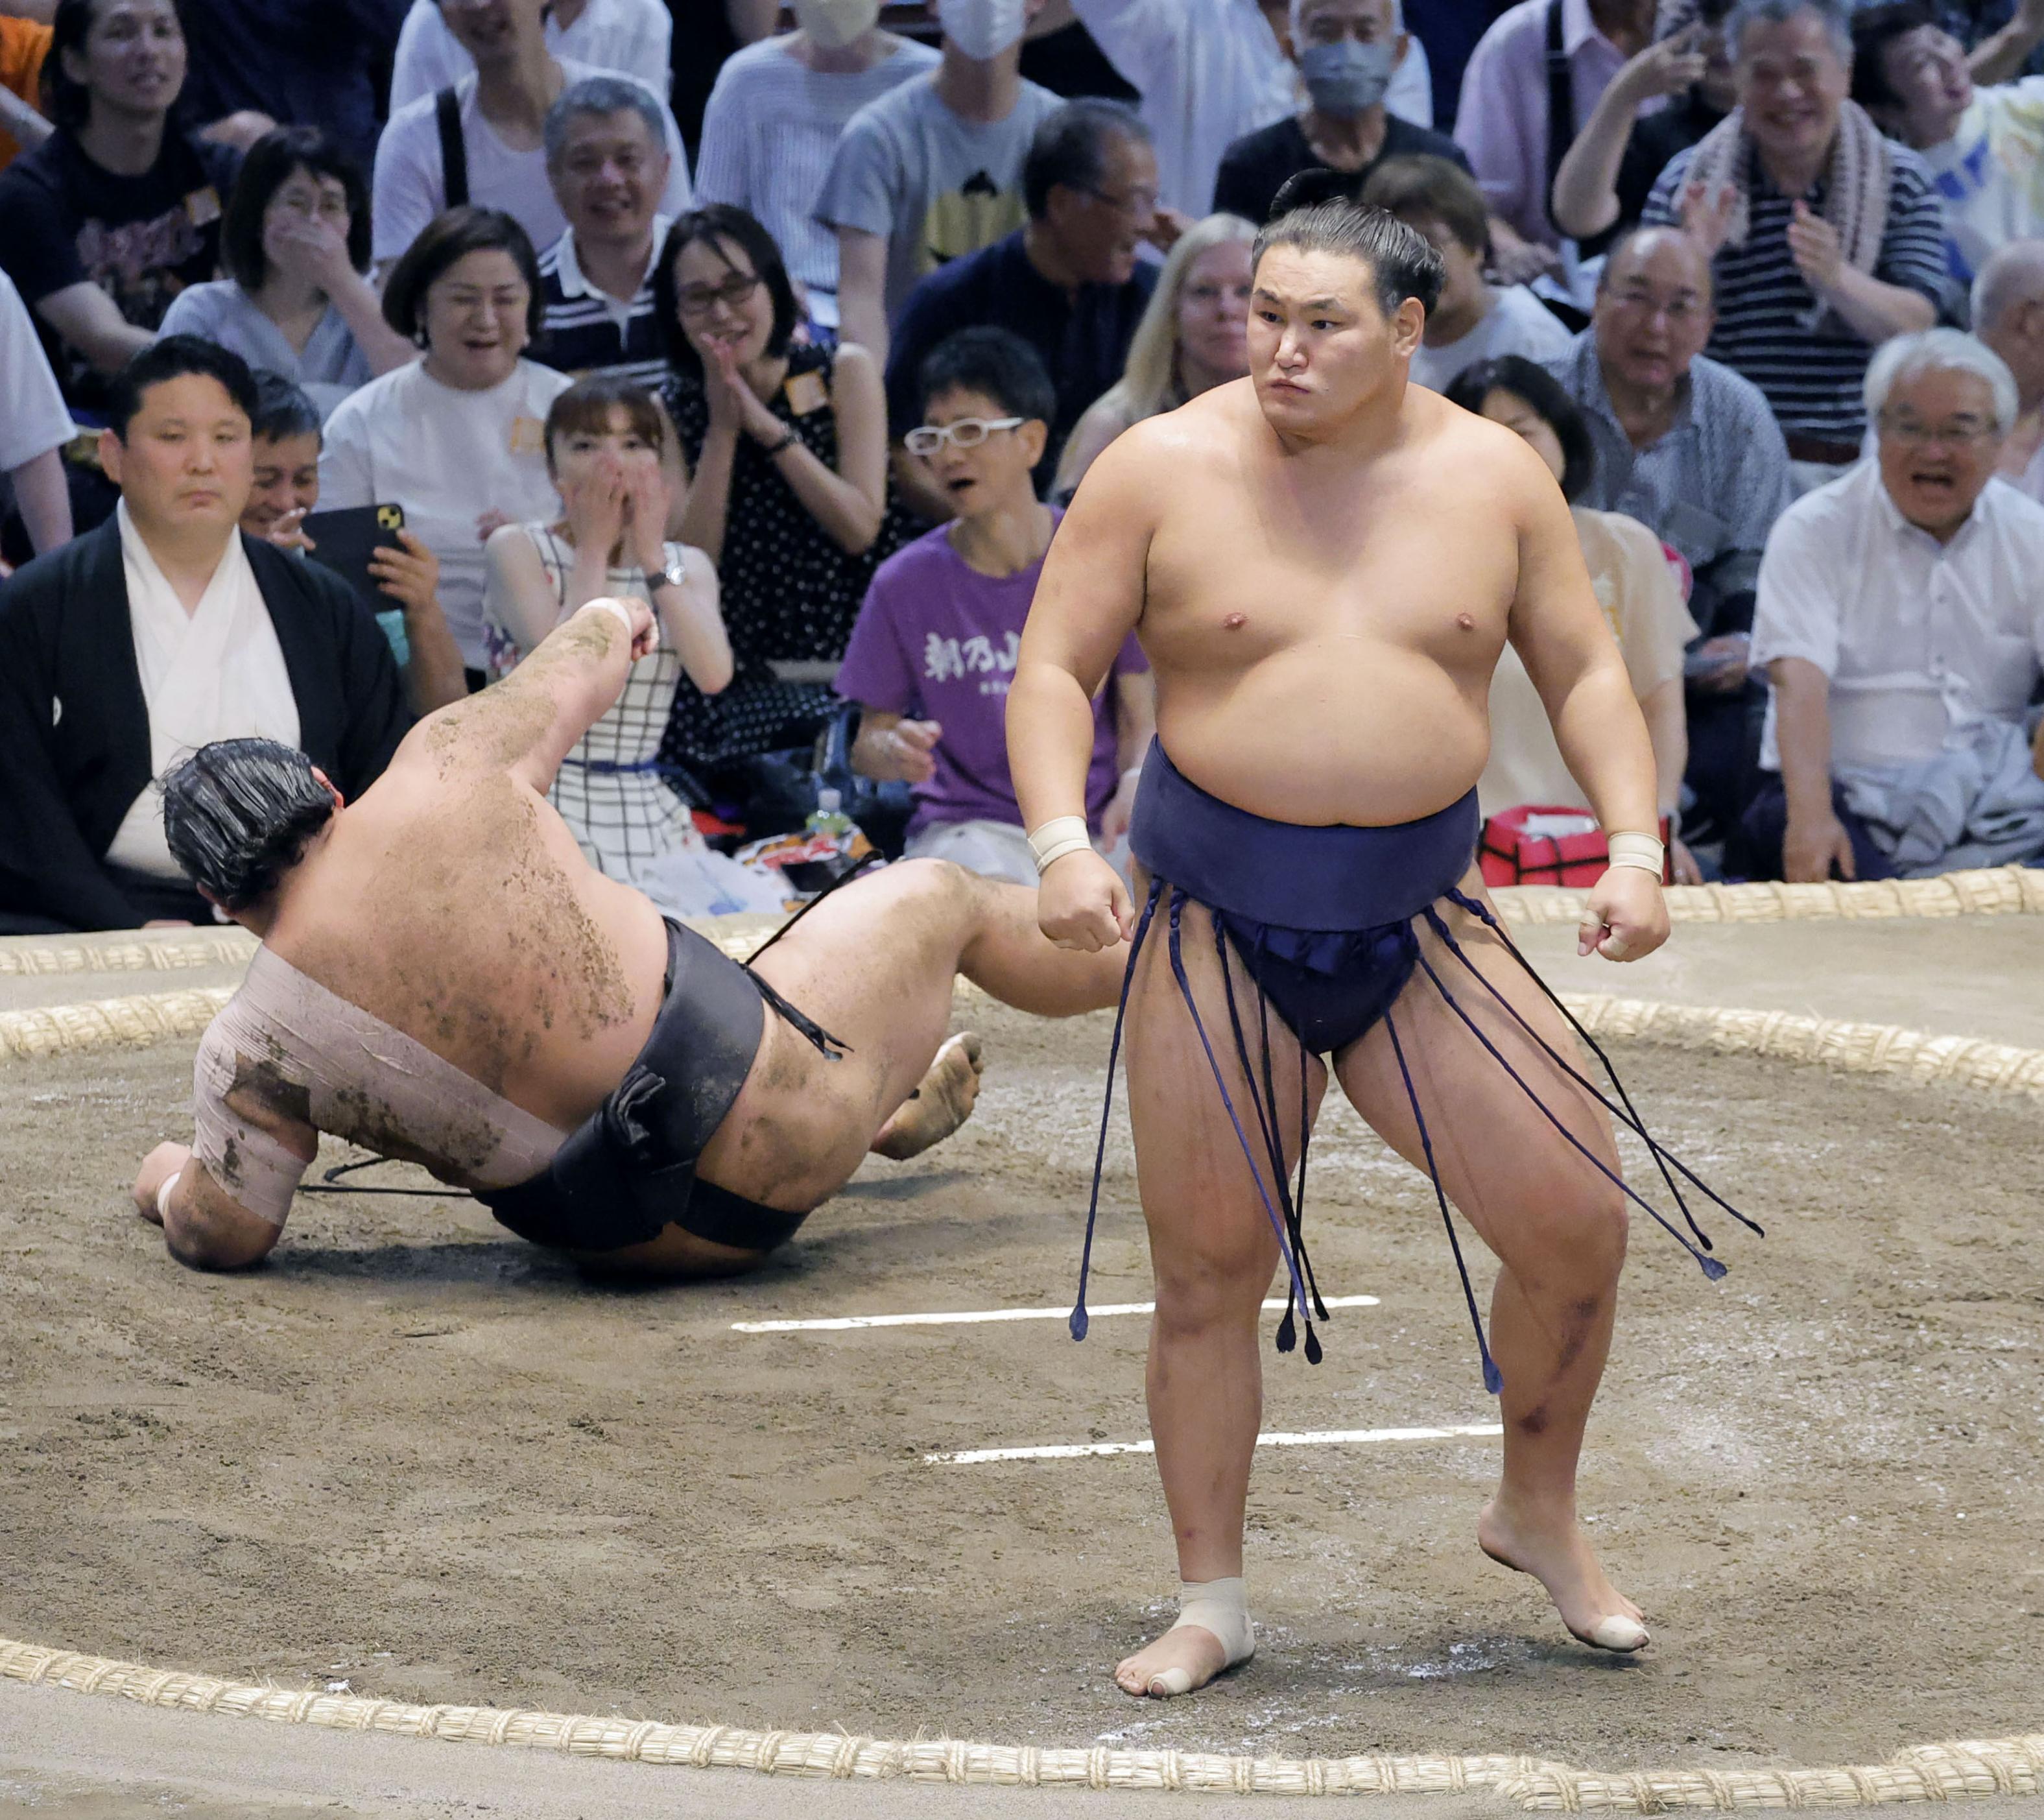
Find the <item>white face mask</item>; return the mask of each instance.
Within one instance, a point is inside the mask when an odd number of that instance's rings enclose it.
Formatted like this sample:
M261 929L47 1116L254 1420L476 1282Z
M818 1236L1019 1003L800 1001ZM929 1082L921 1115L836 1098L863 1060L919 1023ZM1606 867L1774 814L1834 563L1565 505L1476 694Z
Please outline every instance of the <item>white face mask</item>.
M938 0L936 9L943 32L966 56L980 61L989 61L1022 39L1027 24L1025 0Z
M816 48L827 51L840 49L855 41L874 27L878 18L882 0L790 0L797 24Z

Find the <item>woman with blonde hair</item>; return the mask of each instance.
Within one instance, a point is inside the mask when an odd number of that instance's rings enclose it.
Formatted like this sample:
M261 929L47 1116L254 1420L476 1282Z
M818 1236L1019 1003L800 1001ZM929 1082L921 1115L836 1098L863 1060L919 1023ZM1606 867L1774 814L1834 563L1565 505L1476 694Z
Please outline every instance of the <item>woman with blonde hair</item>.
M1201 219L1181 234L1166 261L1152 296L1132 339L1122 379L1087 410L1066 442L1052 489L1056 497L1068 498L1093 460L1123 431L1147 417L1174 410L1215 385L1244 376L1248 370L1246 335L1254 225L1235 214L1216 214Z

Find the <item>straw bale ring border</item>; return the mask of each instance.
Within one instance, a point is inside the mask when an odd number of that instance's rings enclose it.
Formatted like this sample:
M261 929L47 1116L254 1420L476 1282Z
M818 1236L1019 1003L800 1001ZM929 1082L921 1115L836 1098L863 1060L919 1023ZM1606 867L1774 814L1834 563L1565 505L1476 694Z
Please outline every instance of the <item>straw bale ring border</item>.
M550 1749L565 1754L820 1780L895 1780L962 1785L1312 1795L1485 1791L1527 1812L1656 1813L1675 1810L1851 1808L2044 1791L2044 1734L1919 1745L1876 1765L1607 1774L1529 1757L1470 1756L1287 1759L1165 1750L1056 1749L939 1740L897 1741L446 1705L427 1706L321 1691L244 1684L0 1639L0 1678L170 1707L337 1730ZM2044 1052L1834 1019L1578 995L1570 1005L1596 1035L1743 1053L2044 1099ZM1674 921L1723 922L2044 914L2044 873L2013 868L1885 883L1677 887L1667 895ZM0 1013L0 1057L23 1060L197 1035L230 994L221 987ZM165 971L232 964L252 950L244 937L213 935L181 939L116 936L58 946L0 941L0 975L79 971ZM1584 901L1581 892L1524 887L1496 894L1508 922L1573 923ZM744 952L753 935L713 930L727 951Z

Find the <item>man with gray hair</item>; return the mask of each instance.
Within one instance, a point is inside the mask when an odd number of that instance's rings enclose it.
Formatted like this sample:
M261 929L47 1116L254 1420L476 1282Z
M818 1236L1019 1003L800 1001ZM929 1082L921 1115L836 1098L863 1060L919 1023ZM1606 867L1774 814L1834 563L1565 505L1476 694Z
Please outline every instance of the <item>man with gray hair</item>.
M1785 436L1799 490L1822 484L1857 460L1865 422L1860 394L1873 350L1891 337L1931 327L1945 279L1943 218L1929 172L1917 154L1885 137L1862 109L1849 99L1853 45L1845 0L1740 0L1726 21L1739 107L1696 146L1673 159L1656 183L1642 217L1646 224L1681 225L1712 260L1719 311L1706 352L1754 383L1765 394Z
M1869 365L1864 402L1879 432L1877 457L1797 502L1779 520L1762 562L1752 660L1774 683L1761 761L1772 776L1745 817L1727 870L1796 882L1929 874L1967 867L2026 863L2044 853L2044 781L2026 724L2044 660L2044 509L1995 476L2004 441L2017 415L2017 386L2004 361L1972 335L1940 328L1889 341Z
M670 219L656 212L671 170L659 104L642 85L620 76L601 75L585 79L566 89L548 112L544 132L547 169L555 197L570 225L540 256L542 328L532 357L577 378L617 374L651 388L664 376L665 365L654 300L654 266Z
M517 219L537 248L550 246L569 225L549 182L544 131L549 107L567 89L606 71L552 53L544 33L548 0L465 0L443 9L446 25L475 64L474 73L394 111L378 143L373 180L373 259L385 274L435 216L463 202L501 209ZM669 164L659 207L676 215L690 205L687 161L673 117L657 91L641 83L658 115Z
M1291 0L1289 40L1304 93L1297 107L1273 122L1234 140L1223 156L1213 190L1212 209L1262 225L1284 183L1302 170L1327 168L1352 174L1358 188L1385 159L1422 154L1445 157L1466 170L1468 162L1452 138L1397 115L1390 106L1390 90L1400 72L1412 59L1418 40L1407 30L1398 0Z
M1975 280L1972 292L1972 314L1976 335L2004 360L2015 381L2018 398L2018 421L2004 441L1999 472L2019 490L2044 505L2044 239L2027 239L2010 242L1990 256Z

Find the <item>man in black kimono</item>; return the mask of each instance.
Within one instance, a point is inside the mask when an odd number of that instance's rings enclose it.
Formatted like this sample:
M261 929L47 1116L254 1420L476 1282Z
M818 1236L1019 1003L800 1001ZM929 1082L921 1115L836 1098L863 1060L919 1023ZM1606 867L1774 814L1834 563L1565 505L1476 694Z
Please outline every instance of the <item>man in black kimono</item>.
M173 336L136 354L110 383L111 426L102 435L101 462L123 495L113 521L21 569L0 591L0 934L106 929L209 921L210 912L168 855L153 778L190 749L220 737L261 734L304 750L352 798L378 777L410 724L396 666L385 637L344 579L237 529L252 479L251 421L258 402L252 375L239 357L208 342Z

